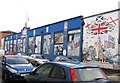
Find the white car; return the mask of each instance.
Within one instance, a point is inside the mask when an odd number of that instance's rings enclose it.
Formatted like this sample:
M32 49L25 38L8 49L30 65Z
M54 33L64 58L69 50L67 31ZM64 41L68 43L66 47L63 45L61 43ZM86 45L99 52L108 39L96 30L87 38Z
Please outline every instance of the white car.
M21 56L28 60L31 58L30 56L25 54L26 53L18 53L17 56Z
M43 56L39 54L32 54L30 57L32 58L29 58L29 62L35 65L36 66L40 65L47 62L51 62Z

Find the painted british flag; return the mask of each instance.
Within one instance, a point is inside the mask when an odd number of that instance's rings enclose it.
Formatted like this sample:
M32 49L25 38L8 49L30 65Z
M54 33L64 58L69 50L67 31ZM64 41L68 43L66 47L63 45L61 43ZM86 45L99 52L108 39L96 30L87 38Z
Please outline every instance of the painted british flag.
M102 34L106 34L110 31L114 30L115 25L116 27L116 22L118 19L118 18L113 20L113 18L111 17L105 18L104 16L100 15L101 16L97 16L97 18L93 21L91 23L87 23L85 27L86 28L88 29L86 30L88 34L97 35Z

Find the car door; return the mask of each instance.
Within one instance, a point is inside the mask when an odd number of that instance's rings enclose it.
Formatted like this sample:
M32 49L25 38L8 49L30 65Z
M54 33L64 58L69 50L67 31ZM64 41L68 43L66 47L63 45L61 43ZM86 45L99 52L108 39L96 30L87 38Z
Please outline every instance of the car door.
M46 83L48 79L50 73L53 66L54 65L50 64L46 63L48 64L44 64L36 69L35 70L33 73L33 75L28 75L26 79L30 81L30 82L34 82L32 81L37 82L45 82Z
M62 66L55 65L54 66L51 72L49 77L49 81L53 81L56 82L61 81L65 82L65 79L66 77L64 68L60 67Z

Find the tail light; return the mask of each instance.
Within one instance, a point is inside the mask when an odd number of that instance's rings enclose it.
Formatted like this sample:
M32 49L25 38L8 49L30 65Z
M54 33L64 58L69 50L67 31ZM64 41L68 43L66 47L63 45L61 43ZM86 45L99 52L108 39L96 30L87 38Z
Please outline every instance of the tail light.
M74 69L70 69L70 77L72 81L72 83L76 83L75 82L77 79L77 75L76 77L75 70Z

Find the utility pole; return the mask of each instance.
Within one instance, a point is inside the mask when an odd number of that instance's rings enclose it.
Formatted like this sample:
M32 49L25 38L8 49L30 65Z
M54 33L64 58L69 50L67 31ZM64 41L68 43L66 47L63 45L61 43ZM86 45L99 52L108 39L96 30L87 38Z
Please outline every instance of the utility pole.
M0 49L2 49L2 32L0 32Z
M118 54L120 54L120 10L118 11L119 23L119 27L118 25L119 30L118 43ZM120 0L118 3L118 9L120 9Z
M118 11L119 21L119 37L118 42L120 45L120 11ZM120 9L120 0L118 3L118 9Z

